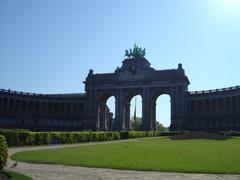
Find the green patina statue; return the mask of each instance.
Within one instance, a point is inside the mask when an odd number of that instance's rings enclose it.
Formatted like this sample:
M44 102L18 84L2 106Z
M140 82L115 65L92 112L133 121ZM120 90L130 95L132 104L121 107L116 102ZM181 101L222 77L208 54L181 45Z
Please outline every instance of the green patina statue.
M138 58L145 57L145 47L143 50L140 46L139 48L136 44L134 44L134 48L133 49L125 50L125 55L128 59L133 58Z

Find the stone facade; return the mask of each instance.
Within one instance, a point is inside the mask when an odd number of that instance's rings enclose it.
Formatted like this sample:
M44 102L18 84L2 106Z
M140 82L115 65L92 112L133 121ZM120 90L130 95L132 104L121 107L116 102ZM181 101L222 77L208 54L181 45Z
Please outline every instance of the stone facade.
M143 58L126 59L122 62L122 66L116 69L114 73L98 74L94 74L93 70L89 70L89 73L85 81L85 93L67 94L44 94L26 93L8 90L0 90L0 128L16 128L46 131L51 130L64 130L68 131L90 129L98 131L123 130L130 130L130 100L136 95L142 96L142 130L156 130L156 101L159 96L163 94L168 94L171 99L171 121L170 130L216 131L229 130L240 130L240 86L228 88L204 91L188 92L188 86L190 83L180 63L176 69L164 70L156 70L150 66L149 60ZM107 100L113 95L115 98L115 119L106 104Z
M144 58L139 58L137 59L125 59L122 64L121 68L117 68L115 72L106 74L94 74L92 69L90 70L85 82L85 89L86 93L85 98L85 117L88 128L96 130L105 130L110 128L105 126L105 118L98 115L104 111L104 107L108 98L114 95L116 103L115 119L112 128L114 130L129 130L130 126L130 100L136 95L141 95L142 99L142 130L156 130L156 101L157 97L163 94L167 94L170 95L172 104L171 109L171 130L179 130L183 129L186 123L186 110L185 105L187 88L189 81L180 63L177 69L165 70L156 70L150 67L150 63Z
M230 130L239 131L240 129L240 85L235 87L231 87L227 88L202 91L186 92L187 105L186 103L187 109L187 118L186 116L188 128L190 130L195 130L218 131L228 131Z
M84 94L55 94L47 95L31 93L26 93L14 91L6 90L1 89L0 92L0 128L13 128L26 129L47 131L48 130L75 130L84 129L83 113L84 103Z

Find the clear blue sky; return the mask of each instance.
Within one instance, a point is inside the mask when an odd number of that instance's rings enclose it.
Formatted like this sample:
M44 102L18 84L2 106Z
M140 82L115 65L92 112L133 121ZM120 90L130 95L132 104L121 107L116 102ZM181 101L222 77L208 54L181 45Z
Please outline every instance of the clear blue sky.
M167 69L176 68L178 63L182 63L191 82L189 90L197 90L217 88L239 85L240 49L240 0L121 0L63 0L43 0L39 1L25 0L0 0L0 88L43 93L57 93L84 92L84 86L82 82L91 67L96 73L113 72L117 66L120 66L124 56L124 50L132 47L135 42L146 49L146 57L155 69ZM163 115L162 119L166 119L167 115ZM170 124L164 120L163 124ZM164 108L160 111L167 112Z

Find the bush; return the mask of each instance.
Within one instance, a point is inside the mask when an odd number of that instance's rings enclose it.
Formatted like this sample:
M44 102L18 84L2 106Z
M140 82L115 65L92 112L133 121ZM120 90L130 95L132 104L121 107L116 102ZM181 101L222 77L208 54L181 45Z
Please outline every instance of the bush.
M145 137L149 137L160 136L161 134L161 132L159 131L123 131L121 132L120 133L121 140L122 139L134 138Z
M176 131L173 131L169 132L162 132L161 131L160 136L173 136L182 134L185 132Z
M18 135L18 145L33 145L34 143L34 133L32 132L19 132Z
M7 145L6 140L4 136L0 135L0 169L1 171L6 164L8 155Z
M51 132L50 134L49 132L50 138L50 143L53 144L57 144L61 143L60 138L60 132Z
M51 138L50 133L46 132L35 132L33 133L34 135L34 143L35 145L50 144L51 142Z
M0 135L1 135L5 136L8 146L15 146L28 144L25 142L30 141L31 137L27 138L28 136L27 134L31 132L27 130L13 129L0 129ZM20 134L20 138L19 140L19 136Z
M90 133L92 132L81 132L80 131L79 136L78 142L89 142L90 140Z

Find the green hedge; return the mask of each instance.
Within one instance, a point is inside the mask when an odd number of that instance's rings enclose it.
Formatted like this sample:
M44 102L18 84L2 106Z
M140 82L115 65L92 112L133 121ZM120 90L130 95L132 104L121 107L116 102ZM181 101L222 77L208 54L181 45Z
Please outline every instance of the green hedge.
M144 137L148 137L159 136L160 134L160 132L156 131L122 131L124 132L120 132L121 139L135 138Z
M5 138L5 137L0 135L0 169L1 171L6 164L8 155L7 144Z
M120 132L120 134L121 139L135 138L146 137L164 136L170 136L182 134L184 132L168 132L152 131L124 131Z
M4 129L0 129L0 135L2 135L6 137L7 144L10 146L14 146L33 145L56 144L74 143L83 142L91 142L104 141L115 140L120 139L120 135L119 132L33 132L25 130Z
M9 129L0 129L0 135L1 135L5 136L8 146L14 146L33 145L56 144L76 143L81 142L89 142L106 141L122 139L134 138L145 137L164 136L168 136L177 135L183 132L171 132L149 131L133 131L111 132L32 132L27 130Z

